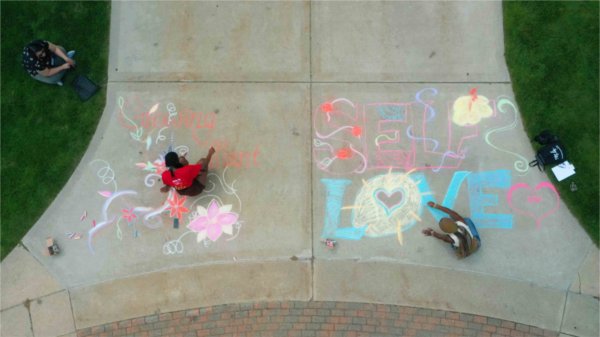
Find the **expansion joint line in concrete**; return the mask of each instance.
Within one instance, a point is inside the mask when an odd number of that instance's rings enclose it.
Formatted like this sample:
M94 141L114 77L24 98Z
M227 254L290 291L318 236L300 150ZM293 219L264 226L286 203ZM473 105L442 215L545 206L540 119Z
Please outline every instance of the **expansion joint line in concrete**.
M29 304L32 302L36 301L41 300L47 297L58 294L62 292L66 291L66 289L62 289L47 294L32 298L28 298L24 301L2 309L1 311L6 311L18 307L22 305L26 307L29 311Z
M71 313L73 320L73 324L75 330L76 328L76 326L75 321L76 323L75 311L72 302L71 293L69 289L66 289L68 298L69 300L69 304L71 312Z
M36 336L35 335L33 328L33 320L31 314L30 306L31 300L27 299L23 304L25 307L27 311L29 322L30 329L32 336Z
M513 84L509 81L316 81L312 80L312 73L310 81L270 81L266 80L262 81L184 81L174 81L168 80L162 81L158 80L136 81L109 81L108 84L136 84L134 83L145 84L159 83L166 84L418 84L422 85L429 84L446 84L450 85L459 84L487 84L491 85L500 84L502 85L507 84Z
M576 280L572 281L569 285L568 289L573 289L573 286L576 281L577 283L577 292L578 294L582 294L581 285L581 275L579 271L581 271L585 263L586 259L582 259L579 264L577 268L577 276ZM597 249L595 245L591 242L586 253L586 257L590 254L595 253Z
M309 90L310 128L310 135L314 135L313 116L313 92L312 88L313 80L312 57L312 0L309 4L309 35L308 33L309 41L309 77L310 81L309 86ZM314 181L314 174L313 170L314 160L312 153L312 138L308 138L310 139L309 153L310 161L310 197L309 202L311 213L311 235L314 239L314 224L315 222L313 206L313 201L314 191L312 182ZM314 267L315 253L314 249L315 243L313 238L311 241L311 285L310 300L314 300L315 288L315 272Z
M559 331L563 331L563 329L565 318L567 308L566 308L569 295L569 291L566 291L563 305L561 319L559 327Z

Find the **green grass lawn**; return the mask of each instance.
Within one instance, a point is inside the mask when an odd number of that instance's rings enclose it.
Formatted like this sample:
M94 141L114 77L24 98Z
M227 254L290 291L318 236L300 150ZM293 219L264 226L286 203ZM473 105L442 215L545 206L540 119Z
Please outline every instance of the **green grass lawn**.
M110 2L29 2L25 1L15 2L2 1L0 5L2 25L1 30L1 190L1 253L2 259L19 243L21 239L42 214L63 187L80 161L94 133L105 104L105 84L107 80L108 47L110 14ZM49 85L31 79L21 65L22 48L33 39L44 39L63 46L68 50L75 49L78 67L63 79L64 86ZM77 74L83 74L104 87L87 102L81 102L70 84Z
M586 2L509 2L503 3L506 59L511 76L513 87L529 138L548 128L560 137L568 152L568 159L576 168L576 175L560 182L556 181L550 169L546 170L564 201L597 245L599 241L599 47L599 3L594 1ZM578 189L573 193L568 186L574 181Z

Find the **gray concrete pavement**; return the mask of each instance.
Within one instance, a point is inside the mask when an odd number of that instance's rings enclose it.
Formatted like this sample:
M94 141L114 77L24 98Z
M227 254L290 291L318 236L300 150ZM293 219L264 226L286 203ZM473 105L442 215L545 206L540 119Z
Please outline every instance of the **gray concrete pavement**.
M500 2L253 2L113 2L107 104L96 134L79 167L49 209L22 241L26 249L18 248L2 262L2 334L19 336L23 331L37 337L66 335L82 328L151 314L223 303L274 300L357 301L406 305L486 315L580 336L598 335L598 251L563 203L548 177L526 165L535 155L520 120L503 57L502 15ZM188 155L190 161L200 159L212 144L216 149L207 191L200 197L179 200L158 191L162 156L169 148ZM476 220L484 247L475 255L459 262L445 245L419 233L442 215L427 209L429 199L446 205ZM211 232L186 227L207 213L224 215ZM46 257L41 252L47 235L57 238L63 250L60 256ZM52 320L50 307L61 307L66 316ZM320 240L333 237L339 244L331 251ZM66 232L83 233L80 240L67 239ZM40 299L40 304L24 306L26 299ZM174 227L173 215L181 214L179 228ZM24 329L16 320L29 322L30 329Z
M197 264L234 262L238 260L280 258L311 255L310 228L310 185L302 183L288 184L290 177L299 182L310 182L309 125L301 114L308 109L308 92L306 84L120 84L112 85L109 91L105 130L100 139L87 153L79 170L73 176L69 185L55 202L56 212L48 213L44 223L56 223L55 228L62 233L70 231L86 232L83 240L63 240L64 255L57 259L48 259L54 273L67 286L85 285L152 271ZM202 158L212 144L217 152L211 163L210 191L197 198L187 198L179 229L173 228L173 219L168 216L143 217L159 209L169 197L159 192L160 183L157 174L139 166L155 162L171 147L187 153L190 161ZM191 214L200 204L207 209L213 199L221 205L231 205L231 211L241 216L230 233L225 233L218 239L196 243L197 235L185 227ZM127 193L107 205L108 220L125 210L146 207L153 211L137 211L135 221L118 220L105 226L90 237L91 223L101 224L104 219L103 208L110 199L100 195L104 190L113 193ZM161 110L171 103L181 114L168 125L163 111L157 111L155 120L145 112L158 103ZM47 226L35 226L24 241L30 246L39 245L36 241L49 235ZM140 130L139 140L134 140L130 134ZM79 220L85 212L88 218ZM276 205L289 205L282 209Z
M297 1L291 2L281 2L277 1L256 3L238 1L234 2L156 1L137 4L126 2L113 2L109 77L111 81L208 81L215 82L238 81L299 81L308 82L310 78L310 3Z
M501 2L466 2L458 3L447 1L434 2L420 1L404 1L400 4L392 1L370 2L313 2L311 15L312 67L313 81L356 82L424 82L428 83L445 82L506 82L510 80L503 56L504 48L502 27Z

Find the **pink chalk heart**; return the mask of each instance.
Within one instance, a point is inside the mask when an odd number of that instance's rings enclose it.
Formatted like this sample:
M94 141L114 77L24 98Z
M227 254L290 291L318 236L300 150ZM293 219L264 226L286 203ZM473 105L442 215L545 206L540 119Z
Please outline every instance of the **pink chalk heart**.
M506 197L510 208L516 212L532 218L536 221L536 228L540 229L542 220L553 214L558 210L560 197L556 189L550 182L541 182L534 188L525 183L519 183L512 186L507 193ZM550 206L546 201L550 198ZM513 200L517 197L518 201Z
M385 189L380 188L375 190L374 195L375 200L378 205L383 208L389 217L394 211L403 206L406 201L403 190L399 188L389 191Z

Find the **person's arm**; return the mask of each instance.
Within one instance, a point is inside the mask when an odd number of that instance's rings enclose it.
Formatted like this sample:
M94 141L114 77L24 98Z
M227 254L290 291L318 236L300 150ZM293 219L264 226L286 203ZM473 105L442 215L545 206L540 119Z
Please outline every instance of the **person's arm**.
M51 42L47 41L49 46L49 50L53 53L57 55L62 58L65 62L71 66L75 66L75 62L64 53L61 48L59 48Z
M452 244L455 242L447 235L438 233L437 232L430 228L427 228L422 231L422 233L426 236L430 236L434 237L439 240Z
M51 68L47 68L43 70L40 70L37 72L43 76L49 77L54 75L62 71L70 68L70 64L68 63L66 63L62 65L57 67Z
M166 183L166 179L164 179L169 177L165 175L168 171L166 171L161 174L162 182L164 186L161 187L160 190L162 193L166 193L170 191L171 187L171 186Z
M465 222L464 218L454 211L453 210L441 205L435 203L431 201L427 203L430 207L438 209L446 213L451 216L453 220L458 221Z
M216 151L212 145L209 149L206 157L201 159L197 161L197 165L198 164L202 165L202 171L206 171L208 170L208 166L212 158L212 157Z
M216 151L215 151L214 147L211 146L208 151L206 158L204 158L198 161L198 163L202 163L200 162L204 159L206 159L205 165L206 163L207 167L212 158L212 157ZM204 166L203 169L205 169Z

